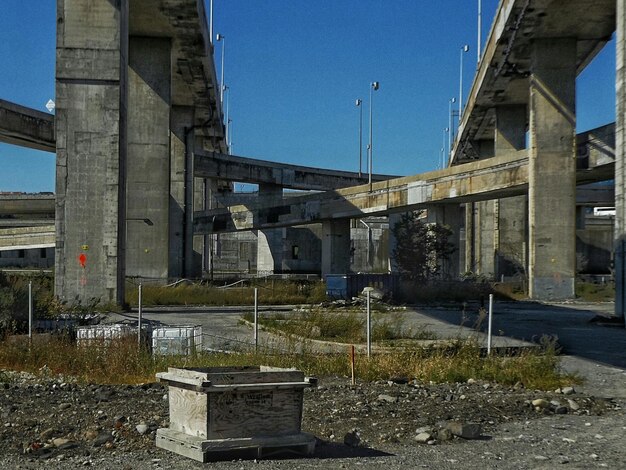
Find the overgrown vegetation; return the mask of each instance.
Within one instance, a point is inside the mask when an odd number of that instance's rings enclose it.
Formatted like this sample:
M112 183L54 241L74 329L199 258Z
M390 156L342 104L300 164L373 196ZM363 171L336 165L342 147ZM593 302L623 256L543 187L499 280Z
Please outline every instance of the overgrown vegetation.
M400 220L391 229L396 240L396 245L392 252L392 256L396 263L399 271L404 277L412 280L422 282L438 278L440 274L442 262L448 259L454 251L454 247L448 240L453 232L447 227L437 223L426 223L421 220L423 211L414 211L402 215Z
M148 351L139 349L134 338L116 341L113 346L106 348L80 347L68 339L59 337L29 345L27 341L0 341L0 368L4 368L41 374L61 374L67 377L74 377L81 382L118 384L129 383L141 383L154 381L155 374L170 367L200 367L266 365L278 367L295 367L310 375L321 377L330 376L350 376L349 354L325 355L321 354L288 352L257 354L253 353L217 354L202 353L192 356L153 356ZM359 355L356 364L357 377L359 381L371 381L396 377L405 377L425 382L446 382L465 381L470 378L493 381L509 385L521 383L529 388L550 390L576 381L576 377L559 374L558 361L553 343L545 342L541 351L524 351L514 357L495 355L484 357L478 344L472 341L459 341L446 348L433 349L413 348L390 354L375 354L369 359Z
M311 310L298 314L283 314L261 315L259 319L259 324L268 329L303 338L309 338L344 343L357 344L366 342L366 317L364 313L355 311L329 312L318 310ZM372 315L372 341L389 343L395 340L406 339L436 339L435 335L425 328L415 329L405 328L401 315L396 312L382 313L375 311ZM254 322L252 312L247 312L242 316L247 322Z
M96 298L84 304L78 300L71 302L61 301L54 296L53 289L53 276L43 273L24 275L10 275L0 272L0 336L10 333L22 333L26 331L28 323L28 293L29 283L32 283L34 318L39 319L55 319L61 316L66 319L73 319L79 324L85 323L88 317L95 312L110 311L115 306L102 305Z
M162 286L146 285L142 286L142 304L147 305L252 305L254 301L254 287L258 288L258 294L259 302L267 305L318 303L326 300L325 284L321 282L271 281L258 281L254 284L243 281L234 286L225 288L220 286L191 284L179 284L175 286ZM130 305L138 305L138 286L128 283L126 293L126 302Z
M597 283L577 281L575 287L576 293L576 297L582 300L590 302L596 302L613 301L615 298L615 287L613 282L605 283Z

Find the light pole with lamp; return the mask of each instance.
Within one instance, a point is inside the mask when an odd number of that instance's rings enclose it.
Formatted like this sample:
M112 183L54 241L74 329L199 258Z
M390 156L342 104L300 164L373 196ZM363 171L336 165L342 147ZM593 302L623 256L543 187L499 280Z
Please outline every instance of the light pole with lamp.
M228 119L228 145L229 155L232 155L233 150L232 149L232 119Z
M461 49L460 56L460 74L459 97L459 128L462 117L463 99L463 55L469 51L469 45L465 44Z
M210 11L209 30L209 35L211 42L212 45L213 41L213 0L210 0Z
M230 87L224 84L223 88L226 95L225 116L225 141L228 148L228 154L231 155L229 144L229 140L230 132L229 125L231 121L229 118L229 105Z
M449 99L449 119L448 134L449 132L448 141L448 154L451 154L452 146L451 148L452 142L452 136L454 132L453 129L453 114L452 105L456 102L456 98L452 97L454 98Z
M225 47L225 36L218 33L215 39L219 42L222 42L221 61L221 72L220 93L220 101L223 107L224 103L224 69Z
M441 154L441 169L445 169L445 152L446 138L446 134L450 134L450 128L444 128L443 133L442 151Z
M478 27L477 54L477 63L479 64L481 59L482 41L482 30L481 32L482 26L482 0L478 0Z
M379 82L376 81L371 83L370 92L370 97L369 130L369 143L368 147L369 153L368 170L369 174L368 178L369 188L370 192L372 189L372 178L373 156L373 130L372 126L373 120L372 116L373 102L373 91L378 90L380 85Z
M356 105L359 109L359 171L358 173L360 179L362 175L362 113L362 100L360 99L356 99L355 103Z

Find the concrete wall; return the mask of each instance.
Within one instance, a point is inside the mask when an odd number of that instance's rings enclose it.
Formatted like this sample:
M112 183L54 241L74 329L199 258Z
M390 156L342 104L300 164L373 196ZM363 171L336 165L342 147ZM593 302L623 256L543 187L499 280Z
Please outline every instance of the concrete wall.
M62 299L73 299L77 294L80 299L100 298L103 302L123 303L124 279L125 170L127 142L126 124L127 118L128 1L90 0L57 0L56 125L57 159L56 166L56 217L57 243L55 258L55 293Z

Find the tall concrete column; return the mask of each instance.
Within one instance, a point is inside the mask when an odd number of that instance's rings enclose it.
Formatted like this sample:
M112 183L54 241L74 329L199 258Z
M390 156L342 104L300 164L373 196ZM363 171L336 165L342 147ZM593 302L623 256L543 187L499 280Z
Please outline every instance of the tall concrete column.
M321 272L322 276L330 274L344 274L350 272L350 250L351 246L350 233L350 219L337 219L339 220L326 221L322 223L322 255Z
M498 206L495 200L475 202L475 230L474 234L475 252L474 251L475 261L476 273L489 278L493 278L495 271L495 236L497 232Z
M257 259L257 272L266 274L281 273L283 270L283 264L285 244L284 243L285 229L280 228L278 229L270 229L258 230ZM282 187L271 184L259 184L259 190L258 195L260 203L267 204L282 201L283 193Z
M626 7L623 1L617 1L616 27L617 31L616 42L616 134L615 157L615 206L616 210L615 223L614 265L615 269L615 286L616 290L615 315L626 319Z
M105 302L124 303L125 169L127 154L128 1L92 0L57 0L56 125L57 157L56 168L56 211L55 294L62 299L87 301L93 297Z
M397 240L394 234L394 229L395 225L401 221L402 215L401 213L394 213L388 215L389 233L389 244L388 263L388 269L390 273L398 273L398 266L396 261L393 255L395 249L397 245Z
M185 162L187 150L186 139L186 132L194 125L194 111L192 107L175 106L171 109L170 118L170 179L169 202L169 278L183 278L184 266L183 262L184 258L185 196Z
M465 229L464 234L465 238L464 257L464 265L463 269L465 273L476 273L475 252L476 219L475 212L475 203L472 202L464 204L465 211Z
M131 37L129 52L129 95L127 181L126 187L127 201L126 234L126 275L164 281L168 279L169 249L170 130L171 86L171 41L166 38L142 37Z
M556 39L535 40L532 58L532 73L530 87L530 120L529 181L529 293L531 298L542 300L572 298L574 294L575 268L575 177L576 163L575 140L575 121L576 40L572 38Z
M527 273L527 216L528 200L526 195L497 200L498 216L496 228L494 232L494 242L496 253L495 268L496 278L499 279L503 276L510 276ZM494 147L496 156L507 156L524 149L526 145L527 105L504 105L496 108L496 123Z
M197 277L201 276L203 271L207 273L211 280L214 276L215 260L219 255L217 247L219 234L210 234L206 235L193 235L193 251L190 266L191 266L190 277ZM217 208L217 200L218 184L217 180L211 179L196 178L194 185L194 210L205 210Z

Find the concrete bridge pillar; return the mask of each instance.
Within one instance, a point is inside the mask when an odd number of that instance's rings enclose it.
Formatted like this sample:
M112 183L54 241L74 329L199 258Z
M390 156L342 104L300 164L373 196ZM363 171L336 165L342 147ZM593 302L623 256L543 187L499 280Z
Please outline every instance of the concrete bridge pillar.
M496 202L498 216L494 233L495 261L495 271L497 280L501 277L527 273L527 212L528 204L527 195L500 199ZM527 105L505 105L496 108L496 124L494 146L496 156L506 156L526 148L527 110Z
M277 229L270 229L258 230L257 259L257 272L266 274L281 273L283 269L284 247L284 237L285 229L279 228ZM259 184L259 200L264 204L278 203L282 200L283 192L282 187L271 184Z
M576 164L575 141L575 122L576 40L572 38L535 40L532 58L532 74L530 82L530 139L529 162L529 293L531 298L543 300L572 298L574 294L575 268L575 176Z
M169 244L170 142L171 76L171 43L169 38L141 37L131 37L129 51L128 143L128 151L126 173L126 195L127 199L126 216L126 275L163 281L167 280L169 272Z
M342 274L350 272L350 250L351 246L350 233L350 219L337 219L339 220L324 221L322 224L322 255L321 272L322 276L330 274Z
M616 291L615 312L617 316L626 318L626 7L623 1L617 1L616 27L617 31L616 42L616 134L615 157L615 206L616 210L615 223L615 244L614 249L615 283Z
M194 107L180 106L175 106L171 108L170 161L169 217L169 278L180 278L184 276L185 268L184 264L185 254L185 231L186 226L185 211L186 206L185 197L187 160L192 160L193 152L193 139L188 138L189 130L194 124Z
M77 294L82 301L98 298L105 302L123 303L124 297L124 243L126 215L125 203L127 147L128 59L128 0L113 2L109 0L57 0L56 127L57 156L56 167L56 209L55 294L62 299L73 300Z

